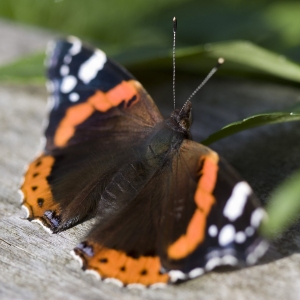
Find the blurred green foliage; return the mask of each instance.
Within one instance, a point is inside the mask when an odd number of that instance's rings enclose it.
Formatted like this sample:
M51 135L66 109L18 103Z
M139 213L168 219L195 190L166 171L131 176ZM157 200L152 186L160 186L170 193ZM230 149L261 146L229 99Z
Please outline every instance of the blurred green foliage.
M263 47L288 56L293 59L300 60L300 20L299 15L300 1L285 1L255 0L251 1L237 0L220 0L210 1L188 0L157 0L147 1L133 0L129 1L117 0L105 1L99 0L0 0L0 16L21 22L47 28L66 34L76 35L99 45L100 43L117 50L130 48L134 46L169 47L172 39L170 32L170 22L175 14L179 20L178 33L178 46L185 46L232 40L247 40Z
M273 113L268 113L256 115L252 116L241 121L235 122L228 125L224 127L219 131L211 135L201 143L208 145L217 141L225 137L232 135L241 131L253 128L260 126L279 123L295 121L300 121L300 113L294 112L277 112Z
M219 73L225 75L254 76L258 79L280 78L296 82L300 82L300 66L295 62L300 61L300 1L262 0L220 0L210 1L188 0L158 0L146 1L134 0L128 1L115 0L0 0L0 17L49 29L64 35L75 35L100 47L122 63L133 68L152 68L161 69L170 68L172 38L171 21L174 14L179 21L177 40L177 67L188 72L207 72L214 63L217 57L223 56L227 62ZM299 171L274 192L269 202L268 209L270 220L263 228L263 233L270 237L286 228L291 222L291 218L296 217L300 209L299 181L300 181ZM267 124L299 120L299 110L289 110L289 112L277 112L260 114L228 125L208 138L205 142L208 144L240 131ZM39 82L43 81L43 54L37 54L0 68L0 80L27 82L31 81Z

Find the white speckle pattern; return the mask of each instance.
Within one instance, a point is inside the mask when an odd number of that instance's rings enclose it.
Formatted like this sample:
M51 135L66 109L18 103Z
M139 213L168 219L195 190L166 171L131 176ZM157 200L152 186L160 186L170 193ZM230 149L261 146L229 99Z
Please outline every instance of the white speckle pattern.
M255 209L252 213L251 218L251 225L256 228L258 228L261 222L265 215L265 211L261 208L259 208Z
M32 219L32 223L37 223L42 226L42 228L46 231L51 234L53 233L51 229L50 228L45 226L42 222L42 221L38 219L34 219L33 221Z
M218 239L220 246L225 246L234 241L235 237L235 229L233 225L229 224L227 225L225 225L221 230L219 234L219 238Z
M254 251L249 254L246 259L247 264L251 265L255 263L267 250L269 246L267 242L265 241L261 241L259 245L254 249Z
M119 287L123 287L123 283L119 280L114 278L107 278L103 280L104 282L108 283L112 283L118 286Z
M253 227L249 226L250 227L247 227L245 231L246 235L250 237L251 236L254 234L255 230Z
M72 102L77 102L80 98L80 97L78 93L73 92L73 94L72 92L69 96L69 100Z
M46 57L44 61L44 66L46 67L50 67L52 62L51 63L51 58L53 54L55 47L55 42L53 41L49 41L51 42L48 42L46 50Z
M28 208L26 206L22 205L22 208L25 212L26 213L25 218L27 219L28 218L30 214Z
M69 67L66 65L62 65L60 69L60 72L61 76L65 77L66 76L69 74Z
M145 286L142 284L136 283L132 283L134 284L128 284L126 287L129 289L145 289Z
M52 81L51 80L47 80L46 82L46 86L48 93L53 93L54 91L54 85Z
M72 251L70 251L71 256L79 263L80 267L84 266L83 265L83 262L81 258L79 258L81 257L77 255L73 249Z
M54 108L55 104L55 97L52 95L51 94L48 98L47 105L47 110L50 111Z
M205 269L208 271L210 271L216 267L220 265L221 265L221 258L219 257L215 257L211 259L206 263Z
M86 84L88 84L91 80L95 78L97 74L104 66L107 60L106 54L102 51L98 49L95 52L90 58L81 65L78 74L79 79L80 79Z
M52 56L53 52L55 48L55 42L53 41L49 41L46 48L46 55L48 56Z
M240 231L241 232L237 232L235 236L235 239L236 243L240 244L245 242L246 238L246 234L244 232Z
M179 280L183 280L186 279L186 275L182 272L178 270L172 270L168 272L169 277L170 275L170 280L171 282L175 282Z
M70 64L70 63L72 60L72 56L68 54L64 57L64 60L63 60L65 64Z
M226 256L222 257L222 265L229 265L234 266L238 264L238 259L235 257L231 255L224 255Z
M81 50L82 46L82 45L81 41L78 38L71 36L67 38L69 39L68 40L71 44L72 42L72 46L69 50L69 53L73 56L77 55Z
M100 280L101 278L100 274L96 271L94 270L87 269L86 268L85 273L93 276Z
M216 237L218 233L218 229L216 225L212 225L208 228L208 232L211 237Z
M234 266L238 264L238 259L235 257L231 255L226 255L222 257L214 257L209 260L206 264L205 269L208 271L210 271L214 269L215 267L225 265L229 265Z
M238 182L234 187L231 195L226 204L223 212L224 216L228 218L230 221L234 221L239 217L242 215L248 196L250 195L252 191L249 185L245 182Z
M22 191L23 190L18 190L18 194L20 195L20 200L19 198L20 202L21 203L22 203L24 199L24 195ZM22 181L23 181L21 184L22 186L24 181L24 177L22 177ZM28 210L26 206L27 212Z
M61 84L60 91L63 93L68 93L72 91L76 85L77 84L77 80L74 76L70 75L65 77L64 77Z
M190 279L191 278L195 278L200 276L204 274L204 270L201 268L196 268L192 270L191 270L188 275Z
M40 138L40 144L39 148L41 149L41 153L43 151L46 145L47 141L46 136L45 138L44 136ZM43 127L46 128L46 127L47 126Z

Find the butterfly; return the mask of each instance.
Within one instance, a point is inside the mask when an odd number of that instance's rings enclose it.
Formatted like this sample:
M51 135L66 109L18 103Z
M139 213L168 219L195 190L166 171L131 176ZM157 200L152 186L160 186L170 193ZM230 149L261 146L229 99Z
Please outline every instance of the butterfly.
M83 269L106 281L129 287L147 286L156 287L197 277L221 265L253 265L267 250L269 244L258 234L258 229L266 214L249 186L224 159L211 149L192 140L190 132L192 103L188 100L181 109L176 109L165 120L150 96L143 87L128 71L106 56L103 51L86 46L77 38L71 37L65 40L59 40L53 45L47 60L50 97L49 121L45 131L46 144L42 152L28 167L21 190L23 194L23 207L27 210L27 220L38 222L51 233L58 233L95 216L96 222L81 243L71 252L81 263Z

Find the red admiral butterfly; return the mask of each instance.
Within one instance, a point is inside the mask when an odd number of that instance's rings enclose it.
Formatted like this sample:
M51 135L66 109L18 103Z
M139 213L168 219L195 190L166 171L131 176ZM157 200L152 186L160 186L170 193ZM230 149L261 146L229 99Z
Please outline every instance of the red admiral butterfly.
M93 273L105 280L130 287L142 285L155 286L194 278L221 265L236 265L253 264L266 252L267 244L258 234L257 230L264 216L264 211L260 206L249 185L221 158L213 150L191 140L191 102L187 101L181 109L175 109L169 118L164 120L154 102L138 81L126 70L107 57L101 50L86 47L75 37L55 43L48 60L48 70L51 110L48 124L45 132L46 144L42 154L30 164L21 189L24 195L23 206L28 211L27 220L39 222L50 232L58 233L90 218L96 216L97 222L84 240L74 249L73 254L81 261L83 269Z

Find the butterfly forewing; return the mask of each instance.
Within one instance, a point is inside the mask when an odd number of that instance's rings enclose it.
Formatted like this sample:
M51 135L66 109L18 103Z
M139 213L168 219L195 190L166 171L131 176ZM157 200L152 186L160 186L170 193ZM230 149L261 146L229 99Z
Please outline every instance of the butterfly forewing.
M154 102L141 85L130 73L107 57L103 51L86 47L77 38L71 38L66 41L58 41L50 50L48 74L49 79L48 84L50 95L51 108L49 122L46 131L47 144L46 151L56 148L60 148L98 138L102 138L102 142L110 143L117 140L128 143L138 137L143 138L148 134L152 126L163 120Z

